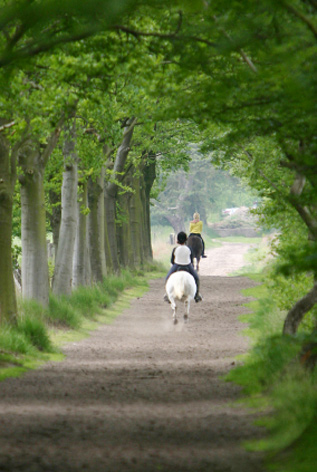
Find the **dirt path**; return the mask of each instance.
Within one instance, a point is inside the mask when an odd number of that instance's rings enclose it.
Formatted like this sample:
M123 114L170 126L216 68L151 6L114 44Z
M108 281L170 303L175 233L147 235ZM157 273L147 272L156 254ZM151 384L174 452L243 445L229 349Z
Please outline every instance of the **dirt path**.
M249 250L256 246L253 244L222 242L222 246L206 251L207 258L201 260L200 269L200 275L219 276L228 276L242 268L245 264L245 256Z
M231 406L239 396L239 388L220 379L232 368L234 356L246 351L248 341L238 333L242 326L236 317L246 309L240 306L246 300L239 291L254 284L249 279L235 277L202 277L203 303L192 305L190 321L185 327L182 322L174 328L171 322L171 307L162 301L163 280L150 281L150 290L142 298L134 300L131 306L110 326L102 326L85 340L65 346L66 360L61 363L50 363L17 379L8 379L0 384L0 470L4 472L129 472L262 472L260 456L244 451L240 442L259 436L259 431L252 425L253 417L247 410Z

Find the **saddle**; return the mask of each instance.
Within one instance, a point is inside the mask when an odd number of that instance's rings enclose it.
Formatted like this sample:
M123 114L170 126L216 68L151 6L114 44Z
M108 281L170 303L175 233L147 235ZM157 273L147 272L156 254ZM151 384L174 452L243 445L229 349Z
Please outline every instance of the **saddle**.
M178 267L175 272L184 271L185 271L191 274L192 275L190 271L187 266L178 266Z

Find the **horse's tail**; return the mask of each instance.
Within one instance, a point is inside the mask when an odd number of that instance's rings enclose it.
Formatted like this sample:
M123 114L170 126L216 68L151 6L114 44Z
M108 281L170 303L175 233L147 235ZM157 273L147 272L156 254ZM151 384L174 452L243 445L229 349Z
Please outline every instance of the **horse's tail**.
M179 299L181 299L183 296L185 292L185 277L183 276L181 277L179 277L177 282L174 286L174 296Z

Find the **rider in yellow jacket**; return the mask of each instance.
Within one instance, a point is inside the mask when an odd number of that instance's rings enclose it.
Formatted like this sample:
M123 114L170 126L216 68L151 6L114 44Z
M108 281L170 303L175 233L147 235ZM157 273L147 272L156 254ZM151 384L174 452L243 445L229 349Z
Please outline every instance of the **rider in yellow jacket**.
M203 250L202 257L204 258L208 257L205 254L205 244L203 239L201 235L203 227L203 223L200 219L200 217L199 213L195 212L193 216L193 221L190 222L190 235L192 234L200 237L202 241L203 246Z

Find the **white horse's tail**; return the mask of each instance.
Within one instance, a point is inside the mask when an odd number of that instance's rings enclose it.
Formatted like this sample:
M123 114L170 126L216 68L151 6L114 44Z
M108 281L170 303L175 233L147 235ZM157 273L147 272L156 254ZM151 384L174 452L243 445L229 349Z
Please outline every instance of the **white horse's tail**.
M175 298L181 299L184 295L186 292L186 282L185 277L179 277L177 282L174 286L173 294Z

